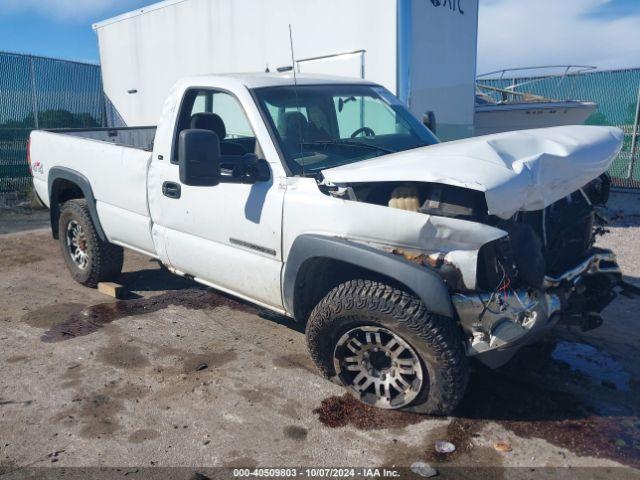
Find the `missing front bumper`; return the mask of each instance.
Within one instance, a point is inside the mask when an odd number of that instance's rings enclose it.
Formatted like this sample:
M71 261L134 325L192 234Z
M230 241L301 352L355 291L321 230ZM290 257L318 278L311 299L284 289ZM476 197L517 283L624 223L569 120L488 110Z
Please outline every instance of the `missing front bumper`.
M617 258L613 252L608 250L599 250L581 263L561 276L556 278L546 276L543 287L546 291L551 288L558 287L566 283L576 285L585 277L597 275L621 275L621 270L617 262Z
M596 250L591 256L558 278L546 277L543 290L536 291L532 289L506 292L464 294L460 293L453 294L452 301L467 338L467 353L492 368L496 368L508 362L519 349L538 340L551 330L563 317L576 316L591 318L603 310L617 295L617 290L631 294L634 289L640 290L623 282L620 268L613 252L606 250Z

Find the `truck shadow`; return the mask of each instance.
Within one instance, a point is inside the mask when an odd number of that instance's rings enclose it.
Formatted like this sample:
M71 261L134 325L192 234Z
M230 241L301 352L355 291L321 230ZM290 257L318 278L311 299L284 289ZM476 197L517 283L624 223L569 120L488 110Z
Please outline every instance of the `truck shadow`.
M209 310L222 307L255 315L274 323L282 325L299 333L304 333L304 326L285 316L277 314L221 292L176 275L163 268L155 268L122 273L117 280L125 292L119 300L85 306L78 304L50 305L28 313L22 320L32 326L47 328L40 340L47 343L54 343L94 334L110 323L128 317L136 317L160 311L172 306L185 308L189 310Z
M586 418L593 413L579 400L578 396L563 389L567 384L576 381L568 366L551 360L548 353L538 353L537 347L521 351L508 365L496 370L491 370L479 364L474 364L466 394L462 402L456 411L456 416L478 420L523 422L542 421L562 421L570 419Z
M612 363L612 379L600 379L599 370L603 362L613 362L605 354L588 345L552 340L544 344L524 349L506 366L494 371L476 365L464 399L454 414L458 425L468 427L493 421L522 438L540 438L580 455L609 458L631 466L640 466L640 417L638 380L630 376L619 383L620 373Z
M140 298L141 296L135 292L162 292L183 290L197 288L206 288L191 280L173 274L164 268L151 268L141 270L124 272L118 277L117 282L124 287L125 291L129 292L125 298L130 299Z
M640 215L624 215L620 213L610 215L612 216L608 225L610 227L625 228L636 227L640 227Z

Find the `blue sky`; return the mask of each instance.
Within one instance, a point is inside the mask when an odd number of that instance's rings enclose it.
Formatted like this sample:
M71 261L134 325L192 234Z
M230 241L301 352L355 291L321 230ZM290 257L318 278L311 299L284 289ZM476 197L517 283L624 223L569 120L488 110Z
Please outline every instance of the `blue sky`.
M640 11L640 2L637 0L618 0L604 5L594 11L592 15L597 16L603 16L606 18L618 18L630 15L637 15Z
M0 51L7 51L98 63L99 59L97 38L92 28L93 23L154 3L154 0L0 0Z
M607 68L640 67L640 0L481 0L478 73L501 68L560 63L587 64ZM92 23L150 4L154 0L0 0L0 50L93 62L99 61L96 37L91 27Z
M591 65L605 69L640 67L640 0L480 0L478 55L478 73L510 67L520 67L536 65L565 64Z

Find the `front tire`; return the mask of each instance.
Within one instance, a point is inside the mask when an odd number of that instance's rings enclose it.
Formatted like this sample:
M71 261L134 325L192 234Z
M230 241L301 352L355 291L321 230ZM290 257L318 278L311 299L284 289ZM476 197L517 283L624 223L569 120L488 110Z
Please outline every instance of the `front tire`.
M123 264L123 248L101 240L93 223L86 200L82 199L75 199L67 202L62 206L59 221L59 239L61 250L67 266L74 280L87 287L95 288L101 282L114 280L120 275Z
M308 347L315 363L325 376L344 386L363 403L382 408L445 416L453 411L462 399L468 379L468 364L459 327L455 320L430 313L418 297L414 295L378 282L367 280L352 280L333 289L314 309L307 324L306 332Z

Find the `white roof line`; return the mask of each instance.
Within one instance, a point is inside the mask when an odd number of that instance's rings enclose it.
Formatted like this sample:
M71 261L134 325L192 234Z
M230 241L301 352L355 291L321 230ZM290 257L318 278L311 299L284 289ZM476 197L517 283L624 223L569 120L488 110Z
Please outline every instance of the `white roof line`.
M276 86L291 86L295 85L295 81L292 75L284 75L276 73L240 73L238 74L216 74L198 75L181 78L178 82L179 85L195 86L202 82L204 87L207 82L217 78L235 81L247 88L251 89ZM347 85L363 85L376 86L377 84L362 79L310 74L300 74L297 77L299 86L346 84Z
M165 0L130 12L128 12L93 24L93 29L96 30L103 27L128 19L138 16L177 4L187 1L188 0Z

